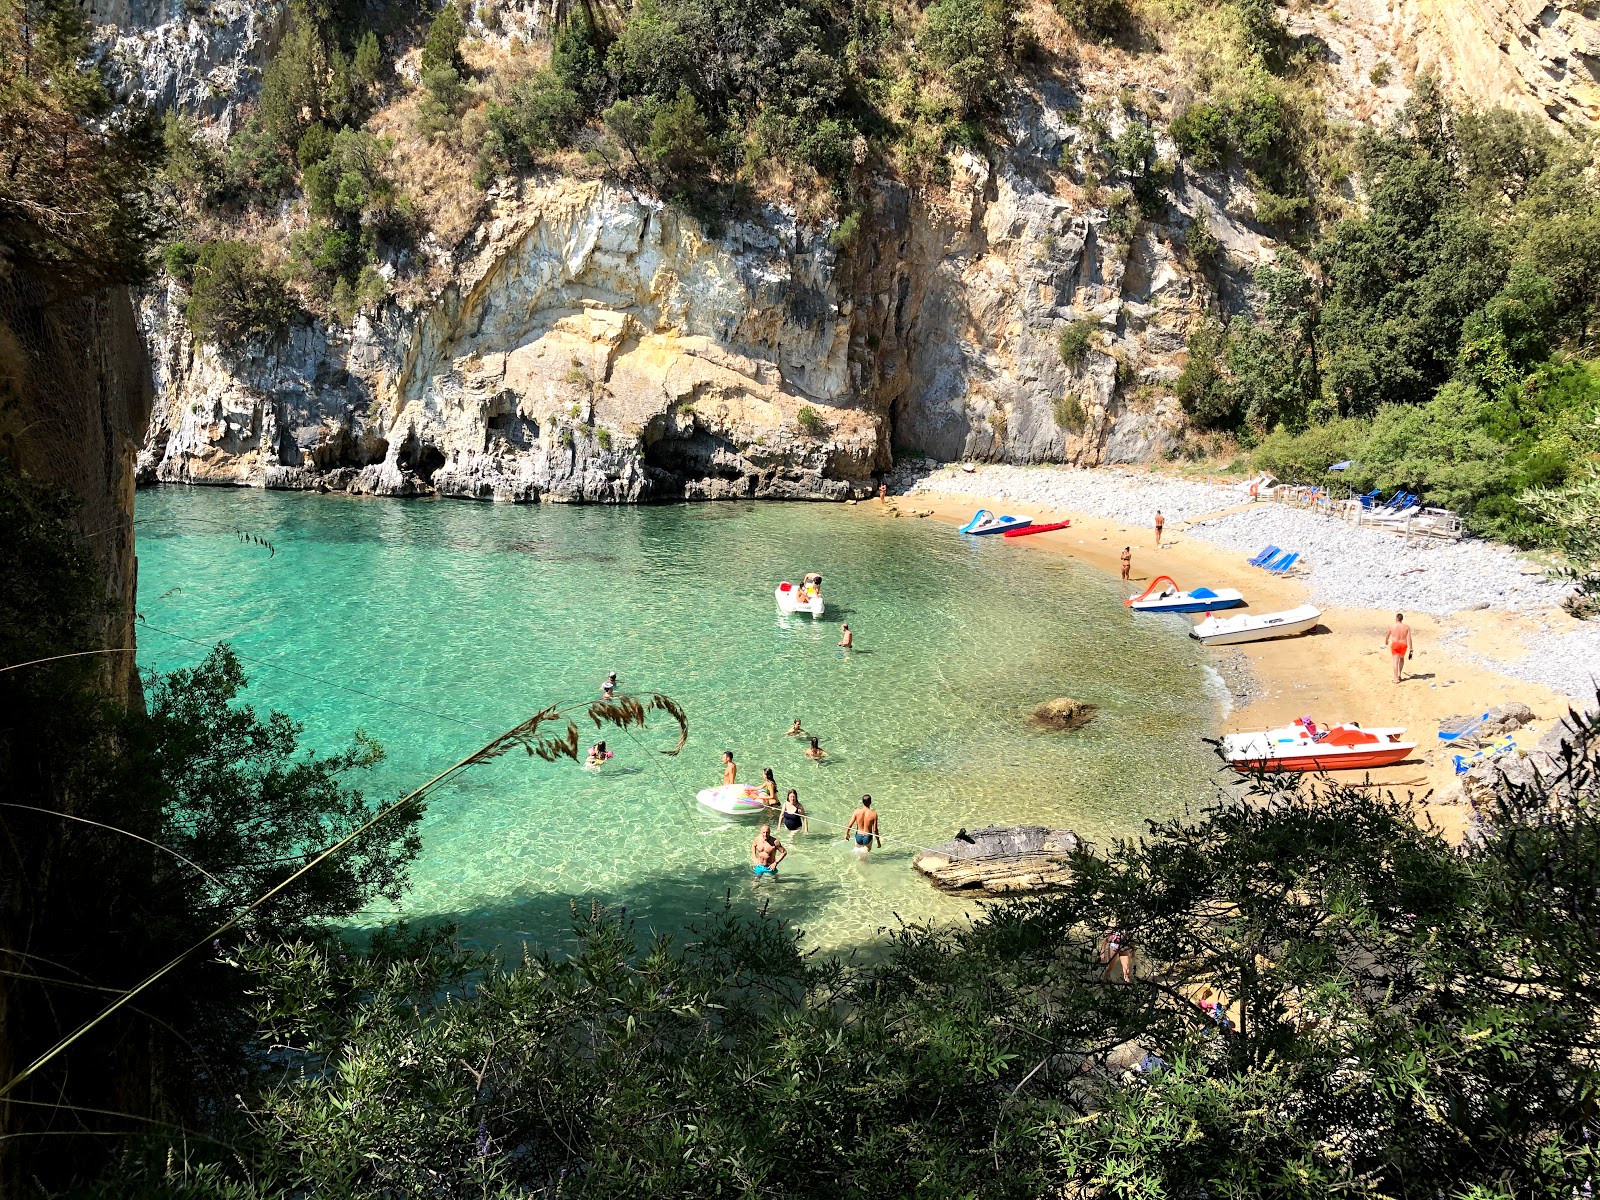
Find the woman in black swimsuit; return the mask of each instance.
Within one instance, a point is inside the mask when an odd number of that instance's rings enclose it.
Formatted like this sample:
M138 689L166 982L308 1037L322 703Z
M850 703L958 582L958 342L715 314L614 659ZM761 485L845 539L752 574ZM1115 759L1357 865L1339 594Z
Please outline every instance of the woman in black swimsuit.
M810 832L806 811L800 802L795 789L789 789L783 804L780 819L783 828L792 832Z

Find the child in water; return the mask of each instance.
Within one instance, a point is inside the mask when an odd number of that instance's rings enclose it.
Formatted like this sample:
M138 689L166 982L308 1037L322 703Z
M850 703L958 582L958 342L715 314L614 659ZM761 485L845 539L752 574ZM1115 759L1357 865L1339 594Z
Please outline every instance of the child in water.
M589 749L586 766L591 769L597 769L614 755L607 749L605 741L600 741Z

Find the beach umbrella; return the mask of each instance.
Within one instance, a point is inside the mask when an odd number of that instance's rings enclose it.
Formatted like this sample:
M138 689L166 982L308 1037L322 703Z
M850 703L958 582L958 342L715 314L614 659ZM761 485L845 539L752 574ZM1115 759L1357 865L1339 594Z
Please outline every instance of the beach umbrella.
M1327 469L1331 472L1342 472L1350 468L1353 464L1349 459L1332 465Z

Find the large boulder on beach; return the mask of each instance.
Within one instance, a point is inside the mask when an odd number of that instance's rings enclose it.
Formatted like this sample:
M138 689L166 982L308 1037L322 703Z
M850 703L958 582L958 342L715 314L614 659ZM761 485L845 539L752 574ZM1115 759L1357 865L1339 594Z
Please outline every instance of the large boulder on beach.
M1040 704L1033 712L1032 723L1053 730L1072 730L1082 726L1092 719L1098 710L1098 706L1067 697L1061 697Z
M1487 719L1473 731L1472 738L1481 743L1486 743L1504 734L1512 732L1536 720L1536 715L1527 705L1513 701L1487 710ZM1448 730L1465 728L1484 715L1480 713L1452 715L1445 718L1440 722L1441 728Z
M1065 885L1070 881L1070 860L1082 844L1072 830L1035 826L988 827L968 832L964 830L950 841L923 851L913 859L913 865L939 887L948 890L976 890L996 894L1044 890Z

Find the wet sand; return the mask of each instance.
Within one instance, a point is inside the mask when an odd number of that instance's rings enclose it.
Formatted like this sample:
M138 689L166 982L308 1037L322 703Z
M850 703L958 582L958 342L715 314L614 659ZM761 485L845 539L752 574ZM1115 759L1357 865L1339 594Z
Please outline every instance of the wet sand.
M1429 796L1426 813L1450 835L1459 836L1466 826L1468 810L1454 800L1457 791L1450 753L1435 735L1444 716L1481 711L1514 699L1527 705L1538 717L1529 730L1517 733L1519 744L1530 745L1569 709L1568 700L1550 688L1507 676L1470 660L1468 654L1537 630L1543 616L1479 610L1441 618L1408 612L1416 649L1400 685L1393 683L1390 655L1382 639L1395 613L1391 610L1326 608L1318 631L1299 637L1215 648L1213 661L1227 679L1229 663L1245 665L1251 678L1240 701L1222 722L1220 732L1273 728L1305 714L1324 725L1353 719L1367 726L1404 726L1419 748L1412 759L1365 775L1383 790ZM1310 601L1305 585L1292 577L1274 577L1246 564L1242 555L1186 534L1183 526L1168 521L1158 550L1153 527L990 498L920 492L860 505L882 517L912 518L913 509L954 527L965 523L978 507L1032 517L1036 524L1071 519L1071 528L1010 540L1032 552L1066 554L1115 575L1124 545L1133 547L1129 594L1140 592L1158 575L1170 576L1181 586L1235 587L1245 595L1248 607L1234 611L1263 613L1292 608ZM1358 782L1364 775L1350 771L1341 780Z

